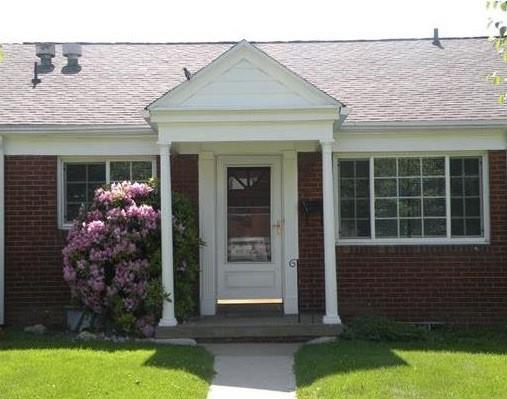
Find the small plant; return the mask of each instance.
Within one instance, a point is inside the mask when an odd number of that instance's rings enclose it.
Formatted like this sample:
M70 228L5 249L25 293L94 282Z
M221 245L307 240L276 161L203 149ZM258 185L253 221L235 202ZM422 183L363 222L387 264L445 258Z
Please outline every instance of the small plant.
M78 300L86 310L101 316L106 326L110 326L117 332L151 337L160 318L164 299L173 300L164 292L161 282L161 261L160 200L157 182L153 181L148 184L131 183L127 182L112 184L110 188L96 190L94 199L87 212L83 209L69 232L66 246L63 251L64 263L64 278L71 288L72 296ZM199 240L191 206L182 195L175 194L172 220L174 236L175 293L176 299L176 315L180 320L189 318L196 306L192 290L198 274L198 257Z
M375 341L403 341L422 340L427 338L427 330L413 325L392 320L382 316L369 315L355 318L346 328L340 336L345 339L357 339Z

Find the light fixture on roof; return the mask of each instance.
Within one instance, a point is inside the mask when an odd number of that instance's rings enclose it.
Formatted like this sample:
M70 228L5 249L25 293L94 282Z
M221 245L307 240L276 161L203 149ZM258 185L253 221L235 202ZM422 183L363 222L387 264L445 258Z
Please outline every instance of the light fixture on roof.
M55 45L48 43L38 43L35 45L36 49L36 56L40 58L40 63L37 64L37 72L42 74L51 72L54 70L54 66L52 63L52 58L55 57Z
M67 63L62 69L62 74L75 74L81 71L81 67L78 60L82 55L81 46L79 43L63 43L62 50L63 56L67 58Z

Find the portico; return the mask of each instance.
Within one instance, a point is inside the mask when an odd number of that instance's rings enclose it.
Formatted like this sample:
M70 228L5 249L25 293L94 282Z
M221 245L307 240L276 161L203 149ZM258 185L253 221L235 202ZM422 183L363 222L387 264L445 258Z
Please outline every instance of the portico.
M322 321L327 324L339 324L336 269L333 170L332 154L335 129L345 117L341 103L315 87L246 41L242 41L186 81L147 107L146 118L157 131L160 150L161 207L162 215L162 278L164 287L171 300L165 302L160 327L175 327L174 302L172 248L171 200L171 153L198 154L199 184L199 213L200 235L206 245L200 249L200 310L202 315L215 315L217 304L250 301L283 304L284 315L298 314L297 268L288 266L298 259L298 197L297 152L320 151L322 156L325 286L325 315Z

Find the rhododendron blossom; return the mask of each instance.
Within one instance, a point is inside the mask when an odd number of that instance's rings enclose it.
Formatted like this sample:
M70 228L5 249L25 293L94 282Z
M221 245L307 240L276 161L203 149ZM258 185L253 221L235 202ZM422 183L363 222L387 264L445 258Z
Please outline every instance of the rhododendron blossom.
M164 295L160 282L160 267L156 254L160 246L160 211L149 204L153 202L153 189L149 184L124 182L112 184L110 189L96 189L94 200L87 212L82 211L80 216L74 223L69 233L66 246L63 251L63 277L71 288L71 292L88 310L104 316L125 332L148 336L153 335L155 325L159 318Z

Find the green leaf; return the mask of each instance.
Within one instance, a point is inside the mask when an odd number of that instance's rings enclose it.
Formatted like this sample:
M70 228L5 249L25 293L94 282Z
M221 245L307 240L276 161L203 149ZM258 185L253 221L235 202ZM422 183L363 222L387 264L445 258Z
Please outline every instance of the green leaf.
M4 53L3 48L0 44L0 63L2 62L4 58Z
M504 93L502 96L501 94L498 98L498 104L503 105L505 104L506 95Z
M505 2L502 2L500 6L501 10L505 12L506 10L507 12L507 1L503 1Z

